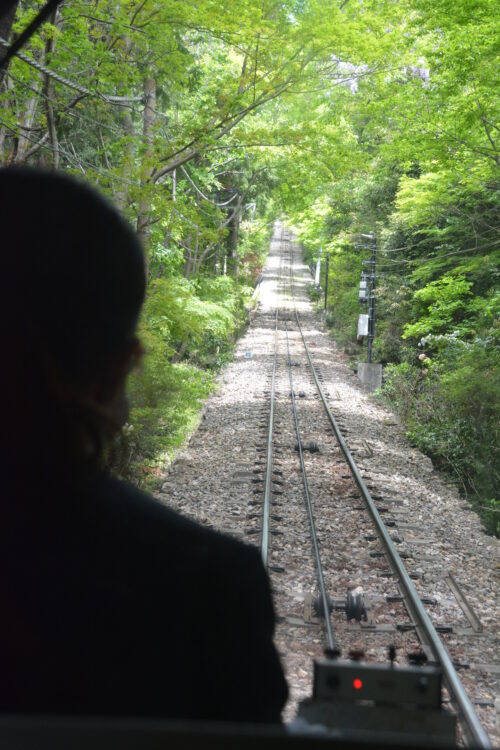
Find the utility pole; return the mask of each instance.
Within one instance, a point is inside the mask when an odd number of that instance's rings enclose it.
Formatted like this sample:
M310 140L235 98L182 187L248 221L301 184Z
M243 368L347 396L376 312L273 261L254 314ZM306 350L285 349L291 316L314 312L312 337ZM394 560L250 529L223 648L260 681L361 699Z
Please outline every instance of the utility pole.
M328 284L329 264L330 255L328 252L326 255L325 276L325 284L324 305L324 309L326 312L327 306Z
M368 321L368 331L367 354L367 362L371 364L372 358L372 348L375 335L375 282L376 252L376 240L374 236L368 235L371 241L371 246L370 273L369 277L370 285Z
M374 390L382 386L382 365L378 363L372 363L372 352L375 333L375 292L376 270L376 237L371 234L360 234L364 242L354 246L362 250L371 250L371 258L362 261L363 266L369 265L369 272L362 271L358 298L360 303L368 304L368 314L360 314L358 321L358 340L367 339L367 362L358 364L358 377L370 390Z

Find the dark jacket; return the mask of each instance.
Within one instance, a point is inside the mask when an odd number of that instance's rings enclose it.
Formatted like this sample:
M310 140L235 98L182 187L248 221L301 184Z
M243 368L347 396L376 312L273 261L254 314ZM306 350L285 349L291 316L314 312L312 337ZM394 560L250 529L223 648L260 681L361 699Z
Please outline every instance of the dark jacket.
M1 511L0 546L0 664L0 711L9 712L144 716L267 722L277 722L288 693L273 640L274 616L268 580L257 550L193 523L125 483L99 473L94 480L42 492L35 482L25 499L7 497Z

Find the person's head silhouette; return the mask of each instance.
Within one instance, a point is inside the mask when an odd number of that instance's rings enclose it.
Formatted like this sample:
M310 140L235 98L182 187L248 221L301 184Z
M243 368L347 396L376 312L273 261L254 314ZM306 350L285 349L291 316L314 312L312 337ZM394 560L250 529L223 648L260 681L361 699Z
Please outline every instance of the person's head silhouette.
M9 445L6 456L9 466L45 466L52 471L55 464L72 472L93 462L99 456L103 443L118 423L126 376L141 349L135 330L145 290L143 253L135 233L117 211L93 189L63 174L25 168L0 169L0 205L3 218L1 234L1 274L0 313L2 341L6 355L1 369L2 393L5 405L4 424Z

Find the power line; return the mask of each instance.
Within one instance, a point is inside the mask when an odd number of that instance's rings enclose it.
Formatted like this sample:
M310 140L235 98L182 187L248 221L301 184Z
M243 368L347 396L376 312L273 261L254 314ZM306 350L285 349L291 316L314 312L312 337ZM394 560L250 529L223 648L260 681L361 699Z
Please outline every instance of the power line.
M143 102L144 96L126 97L106 95L96 91L93 92L84 87L74 83L68 79L51 71L45 66L33 60L21 52L16 56L35 69L83 95L92 98L97 98L109 104L114 104L127 109L140 117L144 116L142 111L133 106L133 102ZM171 116L156 109L154 117L162 117L170 124ZM9 71L8 73L9 77L29 87L29 84L20 81ZM8 46L4 39L0 36L0 47ZM170 143L171 139L167 132L163 131L164 135Z
M61 2L61 0L49 0L46 4L28 26L24 30L12 45L5 43L7 47L7 51L0 61L0 69L4 69L9 60L16 54L20 54L20 50L27 42L35 32L49 16L52 12L56 11L57 7Z
M69 105L50 98L42 91L37 89L33 86L17 77L9 70L8 77L19 85L23 86L30 91L38 95L45 100L50 102L55 109L62 114L66 114L75 119L80 119L84 121L89 122L101 128L107 129L118 134L122 137L124 137L123 131L115 125L96 120L96 118L90 117L83 114L79 111L73 111Z
M109 103L121 105L144 100L142 96L134 97L107 95L101 93L97 91L91 91L85 87L70 80L56 73L43 64L36 61L18 50L15 56L45 75L70 88L80 93L90 97L97 97ZM0 36L0 46L9 49L9 43Z
M218 202L211 199L206 196L196 185L183 165L181 165L181 169L184 174L192 186L199 195L207 201L217 207L223 207L228 205L234 201L238 196L238 191L228 200L224 202Z
M409 243L403 246L392 248L384 248L382 253L386 254L399 252L414 248L417 248L429 241L426 237L418 242ZM493 232L498 232L500 227L491 227L483 232L476 233L476 237L482 237Z
M496 240L496 241L477 246L472 247L441 254L429 258L407 259L395 260L390 258L386 258L382 255L381 263L391 263L396 265L407 264L412 264L421 265L437 260L448 257L455 257L466 253L470 253L500 244L500 240Z
M58 151L71 163L80 169L85 166L113 181L116 180L132 187L137 187L138 183L130 181L118 175L110 175L109 170L105 170L83 158L78 157L68 151L62 146L55 147L46 141L40 148L47 148L54 153ZM38 146L39 142L29 135L16 129L9 123L0 117L0 123L16 135L22 137L26 140Z

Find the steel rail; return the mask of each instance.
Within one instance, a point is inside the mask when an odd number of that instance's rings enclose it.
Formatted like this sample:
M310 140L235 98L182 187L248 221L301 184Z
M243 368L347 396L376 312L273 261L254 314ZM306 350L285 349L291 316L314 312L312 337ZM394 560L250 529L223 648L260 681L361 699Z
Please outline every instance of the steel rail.
M285 321L285 327L287 346L287 355L289 374L291 400L295 424L299 456L305 496L306 500L306 506L308 514L316 562L317 573L320 590L327 633L328 645L329 650L332 655L335 651L335 644L330 619L330 614L329 605L324 578L313 512L302 447L298 417L295 398L291 363L287 322Z
M271 387L267 450L267 456L264 497L262 530L261 541L261 553L264 566L267 568L268 564L269 532L270 510L272 494L272 470L273 448L274 411L275 397L275 385L276 373L278 330L278 307L276 307L275 318L274 356Z
M272 482L273 448L274 414L275 396L275 388L278 342L278 329L279 307L276 303L275 319L274 355L270 399L270 409L268 427L268 434L266 460L266 470L264 490L263 517L261 539L261 556L265 567L268 568L269 535L270 519L270 511L272 496ZM281 282L282 270L282 255L280 258L279 278ZM281 243L283 240L283 229L281 235ZM279 284L276 292L279 294Z
M304 346L313 377L328 417L355 480L362 495L381 541L391 568L398 579L402 592L405 605L416 627L421 640L429 646L442 669L445 683L451 695L470 747L489 749L492 747L489 738L480 721L454 667L448 652L433 625L421 601L401 558L398 553L345 441L328 404L319 380L304 337L295 303L292 286L296 321Z

